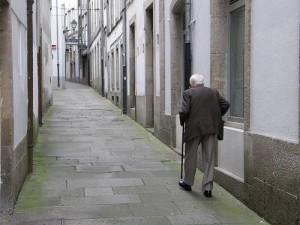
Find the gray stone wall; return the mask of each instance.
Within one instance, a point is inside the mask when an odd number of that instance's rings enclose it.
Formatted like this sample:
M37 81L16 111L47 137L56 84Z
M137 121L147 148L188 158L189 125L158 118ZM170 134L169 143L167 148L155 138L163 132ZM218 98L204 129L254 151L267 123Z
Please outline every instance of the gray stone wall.
M6 195L6 192L8 192L12 182L11 169L9 162L12 162L13 129L13 102L12 95L13 97L12 68L12 60L11 37L11 25L12 27L10 16L11 10L9 5L4 4L3 1L0 4L1 16L0 21L0 25L1 29L0 36L2 43L0 51L0 57L1 79L1 98L3 98L1 117L2 122L1 125L1 176L2 183L1 188L1 204L0 211L5 211L7 207L4 206L9 205L8 208L12 209L13 202L11 194Z
M252 169L249 164L249 170L253 172L246 174L247 182L250 186L251 198L247 200L252 208L269 219L272 224L297 224L297 222L300 218L300 188L300 168L299 164L300 160L300 146L297 144L255 134L246 133L246 139L249 144L248 155L250 155L252 159Z
M159 41L160 49L160 85L159 110L159 114L156 115L157 121L155 121L155 135L163 142L170 147L171 143L171 123L170 116L166 115L165 114L165 15L164 11L165 3L164 1L159 1L159 29L160 43Z
M121 109L123 107L122 102L122 94L119 90L119 92L114 92L110 91L106 93L105 92L105 97L110 101ZM101 91L99 89L93 88L97 91L101 94Z
M136 96L136 122L143 126L144 127L146 127L146 96Z
M160 111L161 113L160 104L160 97L155 97L154 106L154 134L157 136L159 136L155 134L158 134L160 127Z
M227 98L227 64L228 42L228 2L221 0L211 0L211 87L218 89L221 95Z
M247 165L245 165L245 182L237 180L215 169L215 180L232 194L241 200L252 209L260 215L266 218L272 224L285 224L298 225L300 218L300 189L300 169L299 165L300 157L300 148L299 144L284 141L248 132L246 132L245 137L245 159L247 158Z
M1 187L1 202L0 211L5 212L12 212L19 193L20 192L27 175L28 167L27 141L27 137L24 138L14 150L13 147L9 146L2 147L2 153L7 152L7 155L2 154L2 167L3 171L2 180L3 183Z

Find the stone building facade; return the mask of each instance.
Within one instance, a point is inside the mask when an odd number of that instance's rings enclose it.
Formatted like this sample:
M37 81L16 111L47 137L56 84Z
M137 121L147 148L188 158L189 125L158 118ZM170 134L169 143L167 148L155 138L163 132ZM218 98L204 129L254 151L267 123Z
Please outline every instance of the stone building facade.
M300 185L299 106L299 34L300 2L296 0L286 1L283 8L281 1L267 0L263 1L255 0L163 0L128 0L124 2L125 11L123 24L119 16L120 10L116 10L116 1L103 1L103 19L104 31L99 42L90 42L91 58L96 61L92 65L94 87L111 101L118 104L134 120L149 130L167 145L176 151L181 148L182 129L179 124L178 113L180 109L182 92L188 87L188 79L192 73L204 74L205 85L217 89L232 105L225 117L224 141L219 142L215 171L216 181L251 208L273 224L299 224L300 217L299 189ZM121 75L117 53L121 47L126 61ZM117 89L119 80L126 84L126 89ZM99 51L104 45L106 49L104 56ZM127 101L115 101L118 97ZM201 157L199 157L199 168L201 168ZM97 40L91 32L92 40ZM100 67L103 58L104 67Z
M65 13L65 18L64 20L65 24L64 29L65 41L66 39L65 46L66 44L65 53L65 80L68 81L76 82L80 83L79 64L79 51L78 46L79 42L79 19L78 14L79 10L74 8L65 8L66 12Z
M100 93L103 95L104 93L104 78L105 74L104 69L104 64L105 56L104 58L105 45L103 37L104 31L104 16L103 16L106 11L106 6L105 8L106 1L101 1L92 0L88 1L89 11L89 47L88 51L89 56L90 76L90 81L91 79L90 85Z
M217 181L234 195L244 201L249 207L265 217L273 224L298 224L300 219L299 208L299 181L300 169L296 162L300 162L299 129L299 19L300 5L298 1L291 1L282 8L279 1L268 1L264 2L245 0L222 5L219 1L211 1L211 19L212 23L211 38L211 85L226 94L231 103L231 110L228 114L225 130L225 141L219 145L218 167L216 167ZM241 90L240 96L234 96L234 91L239 92L233 88L238 85ZM239 34L243 37L239 40L234 38L233 34ZM237 70L243 75L238 79ZM233 4L238 4L236 8ZM231 78L235 82L230 82Z
M0 53L0 70L1 78L0 87L2 105L1 112L1 147L0 151L1 159L1 203L0 212L11 212L15 203L24 181L28 172L32 172L32 153L39 126L42 122L42 116L47 110L52 103L51 72L52 59L51 54L51 25L47 22L50 15L51 6L50 1L36 2L31 1L1 0L0 3L1 16L0 21L0 34L2 43Z

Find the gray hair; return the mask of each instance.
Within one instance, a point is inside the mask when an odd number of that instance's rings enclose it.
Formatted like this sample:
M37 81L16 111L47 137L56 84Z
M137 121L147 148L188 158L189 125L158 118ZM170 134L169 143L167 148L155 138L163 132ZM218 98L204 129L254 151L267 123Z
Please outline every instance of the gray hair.
M201 75L197 74L193 74L190 78L190 84L194 84L196 86L200 85L204 85L204 77Z

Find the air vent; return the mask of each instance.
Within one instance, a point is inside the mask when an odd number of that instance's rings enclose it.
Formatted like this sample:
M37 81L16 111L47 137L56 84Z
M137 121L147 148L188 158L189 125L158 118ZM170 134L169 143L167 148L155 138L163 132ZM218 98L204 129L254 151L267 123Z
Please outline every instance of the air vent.
M229 0L229 3L230 5L235 3L239 1L240 0Z

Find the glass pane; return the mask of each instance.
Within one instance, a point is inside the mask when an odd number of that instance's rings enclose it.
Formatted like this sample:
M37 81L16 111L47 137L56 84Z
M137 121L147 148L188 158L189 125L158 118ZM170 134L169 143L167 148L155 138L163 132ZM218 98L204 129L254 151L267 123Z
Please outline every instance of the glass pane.
M230 41L230 101L231 105L230 110L230 115L236 117L244 117L243 109L244 107L244 54L245 20L245 6L231 12Z

